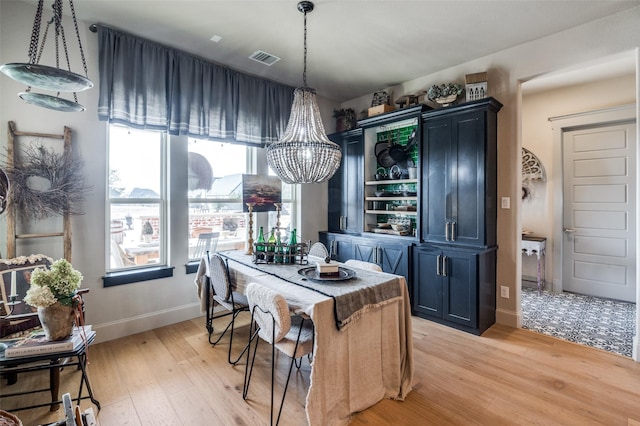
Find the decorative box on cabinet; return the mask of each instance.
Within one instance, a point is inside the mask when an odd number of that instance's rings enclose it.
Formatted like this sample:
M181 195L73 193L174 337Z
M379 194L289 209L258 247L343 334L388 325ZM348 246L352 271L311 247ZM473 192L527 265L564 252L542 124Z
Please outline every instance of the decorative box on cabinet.
M412 303L414 314L474 334L481 334L495 322L495 302L496 249L474 250L427 244L413 247L413 286Z
M362 171L363 157L363 133L361 127L349 131L329 135L329 139L338 144L342 150L342 162L341 166L328 183L328 230L334 232L359 233L362 229L362 188L361 183L363 179Z
M421 159L422 180L421 189L421 199L423 203L420 238L426 242L441 242L478 247L491 247L496 245L497 191L497 114L502 105L492 97L425 113L422 117L423 147Z

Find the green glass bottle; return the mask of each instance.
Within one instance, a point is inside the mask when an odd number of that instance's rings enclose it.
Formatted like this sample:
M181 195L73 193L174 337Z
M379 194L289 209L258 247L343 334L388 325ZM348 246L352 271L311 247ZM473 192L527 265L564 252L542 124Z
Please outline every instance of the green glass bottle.
M275 263L284 263L284 250L279 233L277 235L276 233L275 254Z
M297 250L296 246L297 242L297 233L296 228L293 228L292 232L291 230L290 238L288 246L289 256L289 263L296 263L296 256Z
M256 259L258 259L263 260L265 256L264 251L265 253L265 240L263 232L263 228L261 225L259 229L258 237L255 243Z
M272 228L271 233L267 241L267 262L273 262L274 260L274 256L276 240L275 232L275 228L276 227Z

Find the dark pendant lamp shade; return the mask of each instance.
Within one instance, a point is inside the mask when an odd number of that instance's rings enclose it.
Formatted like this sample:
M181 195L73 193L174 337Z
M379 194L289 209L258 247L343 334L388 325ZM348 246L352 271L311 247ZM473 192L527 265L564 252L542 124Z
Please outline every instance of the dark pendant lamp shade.
M339 146L328 139L326 135L317 103L315 90L306 85L306 14L314 9L313 3L306 1L298 3L298 10L304 13L304 67L303 80L304 86L295 90L291 113L285 132L279 141L272 144L267 148L267 159L270 166L283 181L288 184L307 183L321 183L331 178L340 166L342 154Z
M85 107L76 102L55 96L45 94L29 92L22 92L17 95L26 102L30 104L53 110L65 112L81 112L85 110Z
M20 98L31 104L58 111L70 112L85 111L84 107L77 102L76 92L87 90L93 87L93 82L88 78L86 62L78 28L73 0L68 0L85 75L78 74L71 71L69 52L62 22L63 14L63 0L53 0L53 16L48 22L40 45L40 30L43 12L43 6L44 0L39 0L32 31L28 54L29 63L8 63L0 66L0 72L19 82L28 86L27 90L18 94ZM56 67L39 64L52 23L54 27L52 37L55 37L55 47ZM67 69L60 68L60 59L59 44L63 45ZM31 87L58 92L56 96L31 92ZM60 92L72 92L75 102L60 98ZM60 37L63 43L57 42Z
M79 92L93 88L93 82L82 75L58 68L38 64L20 63L9 63L0 66L0 71L14 80L29 86L46 90L65 92Z

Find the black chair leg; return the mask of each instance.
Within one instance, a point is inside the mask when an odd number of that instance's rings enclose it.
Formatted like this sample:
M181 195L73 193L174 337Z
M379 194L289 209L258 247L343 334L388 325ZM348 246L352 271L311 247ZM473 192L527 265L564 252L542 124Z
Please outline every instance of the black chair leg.
M298 365L296 361L295 355L299 344L301 332L303 328L301 324L298 334L295 347L293 353L294 357L291 357L291 361L290 364L287 378L283 392L282 400L280 406L276 422L276 426L279 422L284 403L288 387L289 382L294 363L296 363L296 367ZM275 368L274 361L275 358L274 353L275 349L275 345L272 345L273 348L272 353L272 393L271 408L271 412L273 412L273 392ZM302 361L302 358L300 358L300 366Z
M249 340L247 346L246 355L247 353L246 360L245 373L243 389L243 399L247 400L248 391L254 363L258 345L260 339L258 336L258 328L256 324L255 330L252 330L254 322L252 317L250 329ZM251 361L249 360L251 351L251 343L255 338L256 342L253 354Z
M231 330L229 346L228 357L228 362L233 365L236 365L240 360L245 352L248 350L249 344L245 345L245 346L236 359L232 361L231 356L234 332L234 328L235 318L244 310L238 310L240 311L235 311L231 324Z
M212 337L214 333L214 331L213 320L221 318L226 316L233 315L232 311L215 317L211 316L211 325L209 331L209 343L213 345L216 345L222 338L226 333L229 328L231 327L232 323L229 323L222 333L221 333L215 341L212 341Z

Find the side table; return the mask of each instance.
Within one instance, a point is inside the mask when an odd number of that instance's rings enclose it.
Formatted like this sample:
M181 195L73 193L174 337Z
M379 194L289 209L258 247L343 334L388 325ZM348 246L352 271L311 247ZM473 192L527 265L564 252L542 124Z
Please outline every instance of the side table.
M8 358L0 355L0 377L10 376L32 371L49 370L49 387L45 388L14 393L0 394L0 398L15 396L48 391L51 395L51 402L41 404L11 408L11 411L16 411L46 406L50 406L50 411L55 411L63 401L59 398L60 375L60 368L76 366L81 370L81 374L78 395L74 400L79 404L81 399L90 399L100 411L100 403L94 397L87 373L86 368L87 355L86 350L95 338L95 332L88 336L87 345L83 345L71 351L45 354L35 356ZM83 388L86 384L88 395L82 396Z
M540 295L545 284L545 269L544 262L545 264L546 237L540 237L530 235L522 236L522 253L528 256L537 255L537 280L538 294Z

